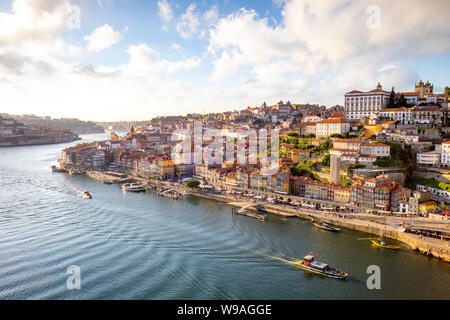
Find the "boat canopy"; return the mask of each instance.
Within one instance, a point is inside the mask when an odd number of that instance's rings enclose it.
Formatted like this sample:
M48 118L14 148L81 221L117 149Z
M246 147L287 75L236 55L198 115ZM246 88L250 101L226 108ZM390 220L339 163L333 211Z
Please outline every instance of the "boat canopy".
M328 265L327 264L315 261L314 261L310 263L311 266L317 268L321 270L325 269Z

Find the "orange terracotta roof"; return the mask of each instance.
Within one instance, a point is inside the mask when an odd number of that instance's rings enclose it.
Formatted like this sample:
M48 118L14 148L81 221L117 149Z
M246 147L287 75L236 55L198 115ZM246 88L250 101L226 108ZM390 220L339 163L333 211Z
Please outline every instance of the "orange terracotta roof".
M348 123L348 122L343 120L339 118L328 118L330 119L326 119L318 122L319 123Z

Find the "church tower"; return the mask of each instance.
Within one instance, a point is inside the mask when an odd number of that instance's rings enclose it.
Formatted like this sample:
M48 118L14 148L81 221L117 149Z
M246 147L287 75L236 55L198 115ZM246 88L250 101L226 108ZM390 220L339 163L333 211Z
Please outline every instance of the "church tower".
M418 93L419 97L419 98L423 98L427 95L433 94L433 86L428 80L425 84L422 80L420 81L415 86L415 92Z

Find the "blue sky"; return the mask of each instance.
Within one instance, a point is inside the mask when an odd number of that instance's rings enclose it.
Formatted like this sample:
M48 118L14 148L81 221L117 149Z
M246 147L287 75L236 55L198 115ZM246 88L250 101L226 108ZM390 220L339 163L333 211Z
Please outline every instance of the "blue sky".
M437 93L450 84L447 69L450 62L450 24L447 16L450 9L449 1L438 0L425 4L419 0L408 1L409 11L405 11L401 1L393 3L387 0L345 0L187 1L165 0L146 1L130 0L11 0L0 2L0 99L4 101L1 112L34 114L97 120L139 120L161 115L184 114L194 112L218 112L286 100L296 103L343 104L343 95L352 89L371 90L379 81L387 91L393 86L399 91L413 91L415 82L421 79L434 83ZM73 7L81 10L79 29L68 28ZM376 28L369 27L369 20L379 22Z

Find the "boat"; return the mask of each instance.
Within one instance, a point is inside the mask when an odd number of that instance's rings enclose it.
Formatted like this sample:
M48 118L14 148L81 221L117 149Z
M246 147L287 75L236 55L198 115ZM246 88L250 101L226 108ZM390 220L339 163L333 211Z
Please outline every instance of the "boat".
M374 246L388 249L395 250L399 249L400 247L398 246L390 245L386 243L381 239L370 239L371 242Z
M68 172L64 169L58 168L56 166L52 166L51 169L53 173L65 173Z
M86 199L92 199L92 196L90 192L88 191L84 191L86 192L82 193L82 197L84 197Z
M122 185L122 189L125 191L134 192L145 192L145 189L143 185L136 183L127 183Z
M173 189L169 189L171 190L166 190L160 193L160 195L166 197L171 198L177 200L179 199L179 195L178 191L177 191Z
M312 255L308 255L303 258L303 260L299 260L295 259L296 266L298 266L306 270L314 273L323 275L328 277L342 280L346 279L349 275L342 271L338 270L327 264L321 262L315 261L315 257Z
M69 173L72 177L72 175L82 175L86 173L86 172L82 170L72 169L70 171L69 169Z
M316 221L312 220L312 224L317 227L321 229L333 232L339 232L340 230L341 229L328 225L327 223L320 221Z

